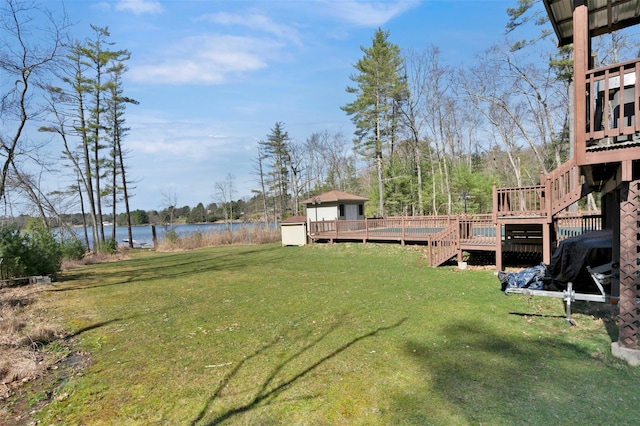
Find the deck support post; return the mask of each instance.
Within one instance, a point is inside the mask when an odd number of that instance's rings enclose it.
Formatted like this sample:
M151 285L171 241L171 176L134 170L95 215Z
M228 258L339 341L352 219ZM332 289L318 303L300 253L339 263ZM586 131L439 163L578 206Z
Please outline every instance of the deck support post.
M585 130L587 126L586 118L587 106L585 95L586 87L586 74L589 69L590 47L590 42L588 14L588 9L586 0L576 0L574 4L575 6L573 13L573 42L574 72L574 153L578 166L586 163L586 134Z
M638 343L638 333L640 329L640 310L637 305L638 291L640 280L637 275L638 261L638 235L640 230L638 226L640 202L640 179L629 182L624 182L620 190L620 268L619 277L620 285L619 308L619 337L618 344L622 347L629 349L640 350Z
M461 240L463 235L461 225L460 216L456 214L456 220L455 218L457 232L455 244L457 245L457 260L459 263L463 261L463 256L462 245ZM465 236L466 239L469 236Z
M543 245L542 250L543 264L549 265L551 260L552 250L551 237L551 233L552 223L542 223L542 240Z
M502 225L496 221L495 230L496 235L495 256L496 271L503 271L502 252Z

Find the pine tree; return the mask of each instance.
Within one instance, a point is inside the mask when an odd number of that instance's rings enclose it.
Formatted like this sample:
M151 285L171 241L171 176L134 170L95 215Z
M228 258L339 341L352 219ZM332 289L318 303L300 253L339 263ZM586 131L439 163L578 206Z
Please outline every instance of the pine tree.
M353 66L359 72L349 77L357 86L347 87L346 91L357 95L356 99L342 108L351 118L356 127L356 145L360 153L374 160L378 179L379 215L384 216L384 203L383 152L386 144L393 150L399 106L406 97L408 88L403 69L403 62L399 46L388 41L389 32L378 28L372 39L372 46L368 48L360 47L365 55Z
M263 156L269 159L271 171L268 173L269 179L269 190L275 192L276 208L282 219L286 214L286 210L289 204L288 201L290 196L289 192L289 172L290 156L289 147L290 139L288 134L284 129L284 124L281 122L277 122L265 141L259 142Z

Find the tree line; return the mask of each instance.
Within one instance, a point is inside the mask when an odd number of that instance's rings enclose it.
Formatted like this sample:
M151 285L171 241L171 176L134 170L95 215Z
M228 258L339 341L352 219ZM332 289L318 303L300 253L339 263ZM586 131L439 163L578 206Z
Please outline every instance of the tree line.
M370 45L361 47L362 56L354 65L347 91L354 99L340 108L351 118L356 130L353 137L325 132L312 133L305 141L291 140L283 122L277 122L258 147L254 168L263 201L263 216L272 219L303 213L300 200L333 189L367 196L366 213L369 217L492 212L493 185L517 187L539 184L541 175L550 172L571 157L572 47L557 48L551 37L552 31L544 10L537 0L518 0L513 8L507 8L504 41L491 47L467 64L456 66L447 63L438 47L404 51L390 40L390 33L380 28L373 35ZM632 59L640 46L631 34L617 32L595 40L593 55L595 66ZM594 196L589 195L585 208L597 208Z
M568 82L555 72L549 63L526 61L526 55L505 45L493 47L467 68L448 66L443 60L441 50L434 46L418 51L404 51L390 41L390 32L378 28L371 40L371 45L361 47L363 55L354 65L354 71L350 78L353 84L345 89L354 99L341 108L351 119L356 130L351 141L339 134L315 133L302 143L290 139L279 121L259 146L256 161L261 190L265 197L265 217L270 213L275 216L301 213L299 200L332 189L351 191L369 198L366 208L367 216L419 215L492 212L492 185L520 186L538 184L540 172L546 172L565 162L569 153L568 122Z

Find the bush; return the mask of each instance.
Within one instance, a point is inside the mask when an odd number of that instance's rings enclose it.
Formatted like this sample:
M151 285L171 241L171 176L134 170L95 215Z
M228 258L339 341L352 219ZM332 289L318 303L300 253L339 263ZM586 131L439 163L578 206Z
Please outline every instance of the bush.
M165 238L167 241L173 244L175 244L179 242L180 238L177 232L173 229L167 232Z
M72 239L68 240L61 241L61 247L63 259L72 260L78 260L82 259L86 252L86 248L80 240L76 239Z
M63 255L61 245L54 237L40 222L33 221L27 224L27 228L23 231L14 225L0 227L0 257L2 261L0 265L0 277L4 279L17 278L32 275L49 275L54 274L60 270Z
M26 274L26 268L23 260L27 257L27 240L20 232L16 226L12 225L10 226L4 226L0 227L0 278L5 279L21 277Z
M112 238L106 238L105 241L99 243L98 251L110 254L112 254L116 253L117 249L117 241Z
M57 273L60 269L63 255L61 245L49 231L42 226L29 229L28 238L29 254L26 269L28 275L51 275Z

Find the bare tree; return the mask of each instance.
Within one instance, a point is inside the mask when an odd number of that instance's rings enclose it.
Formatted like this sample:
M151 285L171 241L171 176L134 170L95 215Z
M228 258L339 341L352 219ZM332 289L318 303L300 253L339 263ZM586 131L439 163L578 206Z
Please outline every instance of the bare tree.
M302 150L300 146L294 142L291 142L288 146L288 150L286 154L287 162L289 169L291 196L291 209L292 215L298 215L300 212L300 198L305 186L305 177L304 175L306 167L304 163L304 158L302 154Z
M539 67L517 55L505 47L494 46L480 60L477 66L473 67L468 75L472 77L465 80L465 90L472 102L485 117L505 116L509 122L517 131L513 136L524 142L536 160L538 169L531 175L538 175L539 171L546 172L561 165L565 159L568 140L558 140L558 135L564 134L558 123L566 124L567 83L553 74L551 66ZM496 126L496 120L492 119L491 124ZM503 112L498 113L496 108Z
M314 132L305 142L303 148L306 160L307 169L306 178L306 190L307 194L319 193L327 190L334 189L349 192L357 192L355 162L355 156L350 143L347 142L342 133L338 132L332 134L325 130L320 132Z
M173 190L161 190L161 196L164 204L169 215L169 227L172 228L173 224L174 214L177 206L178 198L177 193Z
M260 188L260 193L263 206L263 215L265 223L269 228L270 222L268 208L268 203L267 199L268 195L265 180L265 176L264 163L265 157L262 152L262 151L259 147L257 157L253 161L253 169L254 173L257 177Z
M216 195L222 205L222 209L225 217L225 222L227 226L227 230L231 233L231 221L233 218L233 197L235 193L234 177L230 174L228 174L224 181L219 181L215 183Z
M24 132L28 122L37 120L42 112L42 107L39 102L39 92L42 82L51 76L52 69L58 59L67 26L65 18L57 19L49 11L33 2L14 0L4 0L0 8L0 111L4 124L0 133L0 149L2 160L0 167L0 199L5 196L8 175L16 165L16 157L22 152L27 141Z

